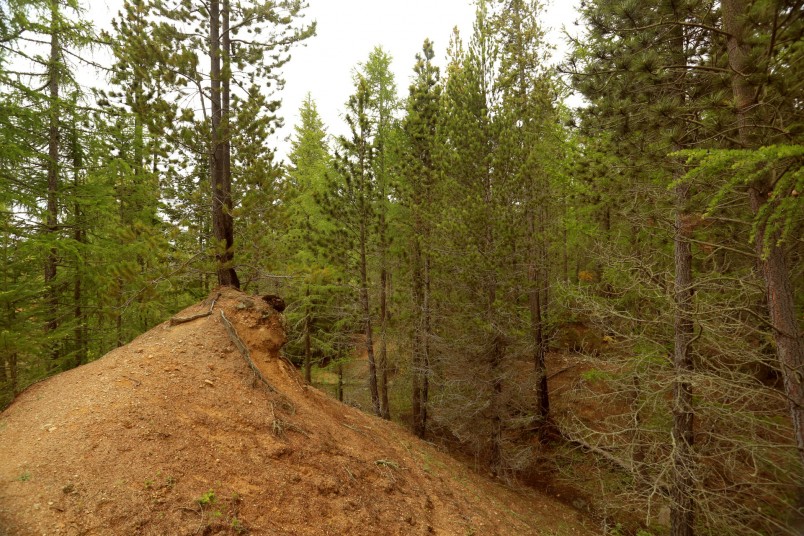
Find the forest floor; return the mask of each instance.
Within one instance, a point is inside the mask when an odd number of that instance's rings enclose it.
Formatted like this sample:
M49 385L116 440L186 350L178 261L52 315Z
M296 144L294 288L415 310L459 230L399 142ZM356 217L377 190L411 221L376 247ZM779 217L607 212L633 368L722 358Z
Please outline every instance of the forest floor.
M30 387L0 417L0 535L205 534L325 535L369 534L518 535L593 535L592 522L580 512L536 491L509 488L476 472L396 425L360 412L303 383L296 371L278 355L284 339L283 319L258 298L226 289L209 316L174 326L162 324L101 359ZM252 358L275 392L258 383L226 331L219 311L223 311L250 350ZM210 299L178 314L182 318L207 311Z

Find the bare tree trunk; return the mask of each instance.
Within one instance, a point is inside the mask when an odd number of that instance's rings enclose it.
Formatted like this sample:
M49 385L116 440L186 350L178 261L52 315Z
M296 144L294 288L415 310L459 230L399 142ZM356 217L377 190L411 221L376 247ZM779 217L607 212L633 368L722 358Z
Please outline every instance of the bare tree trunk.
M360 297L364 319L364 325L365 345L368 359L369 375L369 386L372 403L372 408L375 415L381 416L377 379L376 363L374 353L371 314L369 299L367 270L368 272L366 251L367 233L365 217L361 215L360 232L360 272L361 280Z
M381 250L380 287L380 342L378 366L379 370L380 412L383 419L390 420L390 409L388 396L387 353L387 335L388 313L387 299L388 285L388 271L386 265L386 248L384 234L384 230L381 230L380 245ZM380 225L382 229L385 221L381 221Z
M87 361L87 341L85 335L86 326L82 304L83 297L82 290L83 268L77 265L75 274L73 298L74 308L74 335L76 347L76 354L74 366L79 366ZM83 228L83 216L80 205L77 201L74 205L75 220L74 238L77 244L82 244L86 242L85 232ZM73 156L74 176L74 186L77 190L80 185L79 171L80 159L77 153Z
M431 367L430 345L431 341L431 322L430 299L431 299L430 258L429 251L425 250L424 255L423 275L424 279L422 310L422 322L423 326L422 339L423 344L421 386L422 386L421 395L422 403L420 409L420 414L419 419L422 429L422 436L426 435L428 415L429 393L429 383ZM425 234L425 247L428 247L429 232Z
M344 388L343 375L343 365L340 363L338 363L337 368L337 397L340 402L343 402L344 396L344 391L343 386Z
M693 303L692 257L690 243L691 231L686 205L689 198L689 184L684 184L677 187L677 200L678 206L676 215L674 247L675 281L674 300L675 304L674 369L675 377L673 393L673 471L671 489L671 536L692 536L694 532L694 496L695 472L693 446L694 442L694 417L692 387L689 376L695 371L690 349L693 335Z
M60 19L58 0L51 0L51 36L49 66L49 88L50 106L47 171L48 186L47 195L47 216L46 229L51 241L55 242L58 229L59 164L60 136L60 120L59 91L61 74L60 55ZM48 311L45 333L46 339L53 336L59 325L58 318L59 299L56 283L58 256L56 247L52 244L46 258L44 272L44 281L47 295ZM54 362L60 358L59 344L52 340L47 340L46 344L51 358Z
M671 508L671 536L694 536L696 514L695 486L697 473L694 446L694 431L695 417L691 376L695 371L691 348L694 333L693 306L694 285L692 266L693 260L691 246L693 227L690 223L690 184L681 182L675 190L674 269L675 273L674 296L674 355L673 360L674 378L673 389L672 468L670 488ZM684 27L676 23L670 30L670 55L674 64L686 64ZM687 95L685 74L679 74L675 84L675 99L682 105ZM680 21L683 16L679 14L675 3L671 0L662 6L675 21ZM675 178L682 176L684 171L677 163L673 163ZM673 145L674 150L683 150L685 141Z
M309 300L310 300L310 295L309 284L306 289L306 294L307 302L305 310L304 333L304 375L305 379L308 384L312 384L311 375L311 362L312 358L311 345L311 316Z
M534 348L533 359L536 376L538 393L537 412L540 419L540 432L545 431L545 425L549 415L549 397L545 356L545 349L542 316L541 297L538 274L538 248L535 225L535 216L531 207L528 212L529 240L529 258L527 275L529 288L528 294L531 322L531 337Z
M221 13L219 0L211 0L209 5L210 21L210 44L211 112L210 179L212 191L212 220L217 262L218 284L238 288L240 284L233 266L233 227L231 221L231 186L227 177L227 146L228 117L224 117L221 84L222 80L221 65ZM228 9L224 14L228 19ZM228 89L226 92L228 101Z
M804 338L795 315L795 300L783 248L776 244L776 237L770 237L770 243L766 243L765 234L766 224L763 220L757 227L755 248L760 261L761 272L765 283L767 301L779 360L800 460L804 467ZM758 90L749 77L754 71L750 56L750 49L746 42L748 32L744 21L749 9L749 3L745 0L722 0L723 29L729 34L727 44L729 64L732 75L732 89L738 113L739 139L744 148L757 148L762 140L753 139L750 117ZM755 217L768 201L768 194L772 189L771 177L766 176L755 180L749 187L749 199Z

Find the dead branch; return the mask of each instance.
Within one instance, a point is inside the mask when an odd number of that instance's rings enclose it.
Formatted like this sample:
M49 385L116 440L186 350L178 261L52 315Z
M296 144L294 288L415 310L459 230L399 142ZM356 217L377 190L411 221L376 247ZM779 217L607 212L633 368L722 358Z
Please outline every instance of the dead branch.
M634 463L616 456L604 449L591 444L579 438L571 436L564 430L559 427L559 431L565 440L580 447L585 450L603 458L616 467L625 471L637 479L654 488L662 495L666 497L669 496L670 485L661 479L654 482L650 480L638 470Z
M553 373L553 374L549 375L547 379L549 380L563 373L575 368L580 364L576 363Z
M222 293L218 293L214 299L213 299L209 309L207 312L201 313L187 317L174 317L170 319L169 325L173 326L193 321L198 319L207 317L211 315L213 311L214 306L216 302L220 297Z
M285 432L286 429L290 429L303 435L309 439L310 434L305 430L291 422L279 419L276 415L273 402L270 404L271 412L271 422L272 432L278 437L284 438Z

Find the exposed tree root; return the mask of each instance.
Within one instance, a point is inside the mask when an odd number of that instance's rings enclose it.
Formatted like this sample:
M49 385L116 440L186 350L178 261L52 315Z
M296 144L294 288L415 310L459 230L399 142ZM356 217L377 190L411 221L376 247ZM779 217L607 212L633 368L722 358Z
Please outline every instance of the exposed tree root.
M251 358L250 352L243 340L240 338L231 322L227 319L223 311L221 311L221 318L230 338L237 348L251 369L256 379L259 379L271 392L278 393L277 389L266 379Z

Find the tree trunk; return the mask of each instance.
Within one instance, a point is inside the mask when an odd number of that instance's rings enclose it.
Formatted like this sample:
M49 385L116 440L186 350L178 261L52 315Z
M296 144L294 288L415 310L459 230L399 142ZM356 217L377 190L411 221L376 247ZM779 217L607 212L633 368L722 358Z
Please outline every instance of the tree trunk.
M309 299L310 301L310 295L309 284L306 289L306 297L307 301L305 310L304 331L304 376L307 383L311 385L311 363L312 359L311 344L311 317Z
M369 386L372 403L372 408L375 415L381 416L377 379L376 363L374 354L371 312L369 301L366 248L367 234L365 215L361 215L360 232L360 274L361 278L360 297L364 319L364 325L365 345L367 353L369 372Z
M693 262L691 243L693 228L690 222L689 200L691 186L687 183L680 183L675 190L674 269L675 273L674 296L674 356L673 361L674 375L673 392L672 467L670 497L671 501L671 536L693 536L695 528L695 488L697 472L695 463L694 442L694 429L695 417L691 376L695 372L691 348L694 333L693 306L694 287L692 266ZM686 64L684 27L676 23L670 30L671 63ZM679 74L675 84L675 98L682 106L687 96L685 74ZM682 20L674 1L670 1L662 6L675 21ZM683 175L683 169L673 161L675 179ZM672 144L676 151L684 148L685 141Z
M695 473L693 448L694 438L694 417L692 387L689 376L695 371L690 349L693 335L693 303L692 256L690 247L691 229L686 205L689 198L689 184L683 184L677 187L677 207L674 242L675 285L674 294L675 309L674 340L674 357L673 361L675 377L673 392L673 470L671 492L671 536L692 536L694 532L694 497Z
M11 382L12 391L15 396L19 393L18 370L18 356L17 352L14 352L9 355L9 363Z
M52 244L46 258L44 272L44 281L47 295L48 309L45 331L46 345L49 349L50 358L56 362L60 357L59 345L53 338L59 325L58 318L59 299L56 282L58 255L55 243L57 239L58 223L59 167L60 133L60 117L59 93L61 68L60 61L60 17L58 0L51 0L51 36L49 66L49 89L50 105L47 174L48 183L47 198L47 212L46 231Z
M503 384L501 367L502 361L502 357L504 350L502 338L500 334L495 334L490 345L489 352L489 356L492 380L492 397L490 402L491 420L491 447L490 462L491 470L494 475L499 475L503 467L502 452L502 431L503 427L502 414L502 396Z
M501 397L503 389L503 383L501 371L502 357L504 349L502 342L502 335L499 331L496 304L498 282L494 263L495 255L495 236L493 227L490 222L486 229L481 245L484 259L491 264L486 267L488 271L485 275L487 279L485 287L486 299L484 315L487 328L490 332L490 339L486 349L485 359L489 367L489 373L492 384L489 403L491 430L489 439L490 443L490 461L491 471L497 476L502 466L502 410ZM491 168L487 166L484 184L484 200L486 221L493 222L494 203Z
M421 403L419 420L422 428L422 438L426 434L428 415L429 391L429 383L431 366L430 349L431 336L430 329L431 318L430 307L430 257L429 252L425 251L424 256L424 268L423 307L422 311L423 319L423 330L422 334L423 352L421 383L422 388L421 393ZM428 232L425 235L425 244L428 244Z
M795 315L795 300L783 248L776 243L776 237L771 236L768 244L765 240L766 221L757 226L755 247L759 260L766 291L766 296L775 341L801 464L804 466L804 338ZM747 34L744 18L748 14L749 6L747 0L725 0L721 3L724 30L729 34L727 45L733 95L738 113L739 139L744 148L757 148L762 144L750 127L752 111L758 91L749 77L754 70L750 58L750 48L746 42ZM755 180L749 187L750 208L756 217L768 200L768 194L772 189L771 177L765 176Z
M423 240L423 223L419 211L421 203L417 201L414 218L414 231L412 253L413 260L412 273L413 302L416 313L416 319L413 337L412 368L412 421L414 433L420 438L424 438L426 434L426 393L428 389L425 385L427 371L426 340L427 323L425 317L426 287L425 264L422 244Z
M529 258L527 278L529 290L528 297L531 321L531 338L534 349L533 358L538 392L537 413L540 419L540 435L543 435L549 414L549 396L545 356L545 349L542 316L541 297L538 274L538 249L535 225L535 217L531 206L528 211L529 241L528 254Z
M123 283L122 278L118 277L116 280L117 285L116 292L116 302L115 323L116 347L120 347L124 345L123 332L123 324L122 320L123 314Z
M343 402L344 396L344 391L343 386L344 388L343 375L343 365L340 363L338 363L337 368L337 397L340 402Z
M380 245L381 250L380 291L380 344L378 365L379 369L380 410L382 418L390 421L390 409L388 396L387 353L387 334L388 312L387 300L388 284L388 271L386 265L386 249L383 226L385 221L380 221L381 228Z
M212 191L212 220L217 264L218 284L239 288L240 284L233 266L233 228L231 222L231 185L227 182L226 163L227 146L225 137L228 118L224 117L221 84L222 80L221 63L221 13L219 0L212 0L209 5L210 21L210 58L211 98L210 179ZM228 16L228 12L223 13Z
M82 290L83 269L80 265L76 267L73 292L74 314L74 336L76 348L76 353L74 365L76 367L86 362L87 358L87 341L85 337L85 322L82 304L83 297ZM74 238L77 244L84 244L86 240L83 228L83 213L82 215L80 204L76 202L74 206L75 217L76 219L75 223ZM74 159L74 185L76 189L79 187L79 160L76 155Z

